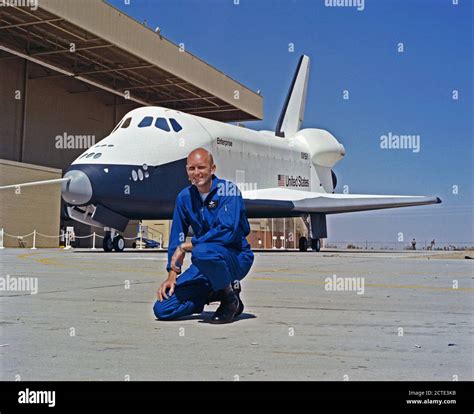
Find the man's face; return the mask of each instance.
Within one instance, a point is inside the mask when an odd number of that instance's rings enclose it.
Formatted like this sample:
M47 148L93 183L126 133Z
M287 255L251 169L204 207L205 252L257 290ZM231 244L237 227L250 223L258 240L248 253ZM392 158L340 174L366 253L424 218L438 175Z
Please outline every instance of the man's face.
M208 156L200 156L199 154L193 155L188 158L186 168L188 176L192 184L196 185L199 189L207 186L212 180L212 176L215 172L216 166L211 164Z

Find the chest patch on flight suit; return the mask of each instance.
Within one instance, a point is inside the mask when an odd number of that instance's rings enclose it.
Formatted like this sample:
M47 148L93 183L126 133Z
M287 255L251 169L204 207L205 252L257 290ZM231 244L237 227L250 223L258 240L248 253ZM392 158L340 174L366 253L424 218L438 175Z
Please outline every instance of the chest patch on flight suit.
M208 204L208 208L212 210L213 209L215 209L218 205L218 200L211 200Z

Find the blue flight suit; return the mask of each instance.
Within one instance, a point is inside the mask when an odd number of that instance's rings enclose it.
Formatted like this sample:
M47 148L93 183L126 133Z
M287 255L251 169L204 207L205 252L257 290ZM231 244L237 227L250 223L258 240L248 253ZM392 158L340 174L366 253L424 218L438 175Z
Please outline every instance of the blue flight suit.
M163 320L170 320L195 313L201 313L206 303L209 293L226 288L232 281L244 279L253 264L254 256L246 237L250 232L250 227L246 215L244 203L238 187L230 181L222 180L213 175L211 189L204 202L196 186L192 185L184 189L178 194L175 206L168 250L168 258L167 271L169 272L172 257L177 247L186 240L189 226L193 229L194 235L191 241L193 246L191 259L192 265L177 278L174 294L161 302L157 300L154 306L154 312L157 318Z

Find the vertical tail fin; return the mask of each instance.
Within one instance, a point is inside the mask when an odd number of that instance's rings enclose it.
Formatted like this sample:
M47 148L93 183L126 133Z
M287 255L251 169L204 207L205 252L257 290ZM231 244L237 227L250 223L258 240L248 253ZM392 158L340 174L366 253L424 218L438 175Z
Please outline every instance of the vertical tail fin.
M300 59L282 111L276 127L275 135L282 137L288 137L294 135L301 127L302 122L303 122L306 98L310 64L310 58L303 54Z

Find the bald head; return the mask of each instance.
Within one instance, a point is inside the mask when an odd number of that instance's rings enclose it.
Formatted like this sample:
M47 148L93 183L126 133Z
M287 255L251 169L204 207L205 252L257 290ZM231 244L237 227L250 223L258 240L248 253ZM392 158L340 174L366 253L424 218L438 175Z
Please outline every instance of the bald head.
M211 167L214 165L213 157L211 153L205 149L203 148L197 148L190 153L187 158L187 164L198 162L204 162L208 163Z
M216 169L212 154L204 148L197 148L188 155L187 160L186 168L189 180L196 186L201 193L209 193L212 183L212 177Z

